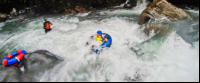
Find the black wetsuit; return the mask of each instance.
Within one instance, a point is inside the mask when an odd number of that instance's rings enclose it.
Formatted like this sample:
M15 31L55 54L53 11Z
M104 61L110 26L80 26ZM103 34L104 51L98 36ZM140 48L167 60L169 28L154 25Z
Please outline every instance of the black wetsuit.
M45 33L47 33L51 31L52 29L51 28L49 29L43 28L45 29ZM44 24L44 26L45 28L47 23L53 24L51 22L47 21L48 22L44 22L43 26Z

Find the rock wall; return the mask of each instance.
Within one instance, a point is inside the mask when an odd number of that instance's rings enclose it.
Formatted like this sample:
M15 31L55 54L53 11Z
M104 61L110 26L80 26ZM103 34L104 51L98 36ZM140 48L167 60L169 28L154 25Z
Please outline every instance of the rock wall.
M117 6L122 4L126 2L126 0L0 0L0 11L4 12L5 13L11 13L9 12L13 9L11 8L16 8L17 10L27 7L37 6L41 13L42 12L47 12L62 13L66 11L67 12L69 11L73 13L75 12L80 13L86 10L88 10L94 8L101 8L106 7ZM6 10L3 8L6 8L10 10Z

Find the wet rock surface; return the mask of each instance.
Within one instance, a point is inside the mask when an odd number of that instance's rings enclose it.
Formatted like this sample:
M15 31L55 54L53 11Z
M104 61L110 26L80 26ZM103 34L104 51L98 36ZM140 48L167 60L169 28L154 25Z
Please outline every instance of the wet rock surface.
M142 13L140 16L140 18L138 24L142 25L143 24L147 23L150 19L154 19L154 20L158 19L167 18L172 21L185 20L190 18L190 17L186 12L179 8L173 5L165 0L154 0L154 2L149 5Z
M25 55L23 63L22 69L24 69L23 71L19 69L21 68L19 67L6 67L0 66L0 73L1 79L0 77L0 82L39 82L41 75L42 77L44 73L52 68L57 64L62 61L60 57L53 54L45 50L39 50L32 53L28 53L30 54Z
M35 81L39 81L40 78L45 72L46 71L54 67L54 64L55 66L58 62L62 61L58 58L59 57L47 51L43 50L38 50L38 51L31 53L25 56L24 66L25 70L25 75L28 75L24 77L30 79L28 80L27 79L24 81L29 81L31 82Z
M0 66L0 82L21 82L22 81L21 76L21 72L19 67L8 67Z

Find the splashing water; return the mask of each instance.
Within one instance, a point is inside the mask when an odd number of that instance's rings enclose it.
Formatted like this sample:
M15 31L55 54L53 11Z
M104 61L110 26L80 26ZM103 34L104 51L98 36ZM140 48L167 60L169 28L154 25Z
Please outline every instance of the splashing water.
M135 7L130 10L123 10L125 9L120 10L116 10L113 12L111 13L116 14L123 14L134 15L132 14L140 15L143 11L144 10L146 9L148 4L149 4L149 2L145 0L138 0L137 3L136 7ZM125 7L123 6L129 2L131 1L129 0L127 0L125 3L118 7Z
M0 24L0 53L2 53L0 60L8 54L16 50L20 49L24 49L28 52L33 52L37 50L47 50L51 52L64 58L65 61L57 65L52 69L48 71L40 78L39 78L41 82L45 81L56 82L75 82L79 81L84 82L103 82L107 81L112 82L122 82L126 81L137 82L135 81L144 82L169 82L173 81L177 82L181 81L182 82L194 81L195 82L199 81L199 40L192 40L191 43L186 42L185 38L183 38L182 34L178 34L179 29L175 29L172 33L163 40L157 39L153 39L151 35L151 37L146 36L143 31L137 23L138 21L139 15L144 7L145 8L144 4L141 4L131 10L117 9L112 9L104 11L94 11L86 13L74 15L66 15L50 16L46 16L53 24L53 30L46 35L42 27L43 23L43 17L25 17L24 19L20 19L3 23ZM85 47L85 44L91 35L95 34L96 30L102 30L102 31L111 35L113 39L112 47L98 56L93 54L86 58L84 58L84 54L89 51L90 47ZM188 23L188 26L192 26L200 20ZM130 49L132 47L137 48L138 53ZM171 26L174 28L180 27L179 24ZM150 42L146 42L147 40L151 40ZM196 37L196 34L192 35Z

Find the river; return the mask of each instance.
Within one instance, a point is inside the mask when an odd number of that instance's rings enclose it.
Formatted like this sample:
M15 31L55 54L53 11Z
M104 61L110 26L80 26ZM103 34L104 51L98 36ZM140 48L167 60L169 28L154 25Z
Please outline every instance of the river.
M128 10L119 8L119 7L110 8L106 10L96 10L80 14L58 15L48 15L31 17L31 16L24 15L12 20L9 20L0 24L0 59L2 60L5 56L14 51L21 49L23 49L30 53L39 50L47 50L59 56L63 57L64 61L45 73L42 78L38 78L42 82L78 82L76 81L87 82L161 82L198 82L199 80L199 11L193 10L185 10L194 19L187 21L171 22L167 22L173 29L172 33L160 39L161 38L156 39L156 35L152 33L149 37L143 31L144 29L139 27L141 26L137 24L140 15L145 8L147 3L138 3L137 7ZM113 39L113 42L111 48L105 51L97 57L98 56L94 54L84 59L84 54L87 53L90 47L85 47L85 44L91 35L95 34L97 30L102 30L102 31L111 35ZM43 16L53 23L52 31L47 34L45 34L43 27ZM133 48L137 50L137 52L130 49Z

